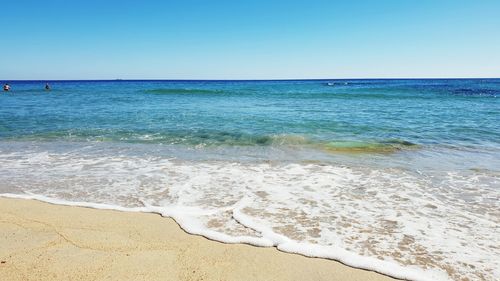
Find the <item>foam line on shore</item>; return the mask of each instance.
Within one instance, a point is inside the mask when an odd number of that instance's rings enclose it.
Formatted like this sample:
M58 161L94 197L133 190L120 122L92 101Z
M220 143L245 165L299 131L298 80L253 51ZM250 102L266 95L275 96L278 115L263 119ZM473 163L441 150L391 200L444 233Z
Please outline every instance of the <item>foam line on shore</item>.
M338 261L346 265L361 269L369 270L400 279L420 281L432 281L451 280L444 272L433 270L424 270L416 267L408 266L404 267L397 264L368 257L358 255L337 247L329 246L321 246L305 243L301 243L295 242L281 235L277 234L267 227L259 224L244 214L240 210L244 207L246 198L235 204L233 211L233 218L246 227L252 228L262 234L261 238L245 236L234 237L205 228L193 218L189 217L189 211L183 212L184 207L158 207L154 206L134 207L125 207L107 204L84 202L76 202L57 199L31 193L20 194L2 193L0 197L35 200L53 204L70 206L85 207L97 209L112 210L128 212L133 212L154 213L174 219L183 230L190 234L199 235L209 239L225 243L238 244L247 244L260 247L275 247L280 251L312 257L329 259Z

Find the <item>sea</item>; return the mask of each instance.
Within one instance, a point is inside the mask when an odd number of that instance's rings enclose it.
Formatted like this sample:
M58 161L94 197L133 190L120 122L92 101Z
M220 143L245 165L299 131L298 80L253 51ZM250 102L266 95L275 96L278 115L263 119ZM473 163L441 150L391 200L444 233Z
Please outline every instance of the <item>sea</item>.
M173 218L186 232L226 243L244 243L302 255L336 260L354 267L376 271L394 277L412 280L500 280L500 79L440 79L346 80L323 80L239 81L172 81L158 80L68 81L8 81L12 91L0 93L0 196L33 199L59 204L138 212L150 212ZM51 90L44 90L45 82L50 84Z

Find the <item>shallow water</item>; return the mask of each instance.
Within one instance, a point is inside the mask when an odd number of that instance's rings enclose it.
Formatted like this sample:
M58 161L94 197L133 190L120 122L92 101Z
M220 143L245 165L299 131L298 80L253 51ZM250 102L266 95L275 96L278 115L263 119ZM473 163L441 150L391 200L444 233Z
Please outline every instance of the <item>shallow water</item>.
M78 81L52 82L52 92L42 90L44 83L30 82L12 82L12 92L0 94L0 193L61 203L162 213L175 219L188 231L226 242L240 242L266 246L277 246L280 250L337 259L354 266L371 269L394 276L419 280L499 280L500 227L500 79L469 80L210 81Z

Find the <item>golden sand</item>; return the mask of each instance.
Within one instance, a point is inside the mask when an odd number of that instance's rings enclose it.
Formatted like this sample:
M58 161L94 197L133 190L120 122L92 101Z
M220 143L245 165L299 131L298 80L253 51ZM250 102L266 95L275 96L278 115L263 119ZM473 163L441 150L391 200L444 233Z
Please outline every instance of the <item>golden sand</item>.
M263 248L238 244L226 244L209 240L203 237L187 234L171 219L154 214L133 213L54 205L37 201L0 198L0 280L218 280L330 280L394 280L388 277L372 272L352 268L335 261L300 256L281 252L273 248Z

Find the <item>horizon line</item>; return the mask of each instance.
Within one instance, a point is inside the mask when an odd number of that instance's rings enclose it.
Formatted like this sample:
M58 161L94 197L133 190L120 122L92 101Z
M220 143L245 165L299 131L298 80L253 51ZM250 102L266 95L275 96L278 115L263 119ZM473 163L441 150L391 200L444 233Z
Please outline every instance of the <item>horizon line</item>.
M3 82L40 82L44 81L59 82L64 82L79 81L83 82L88 81L88 82L95 81L171 81L188 82L192 81L207 82L214 82L229 81L237 82L268 81L315 81L338 80L469 80L492 79L500 79L500 77L414 77L410 78L406 77L400 77L398 78L293 78L261 79L186 79L150 78L143 78L123 79L119 78L113 79L0 79Z

